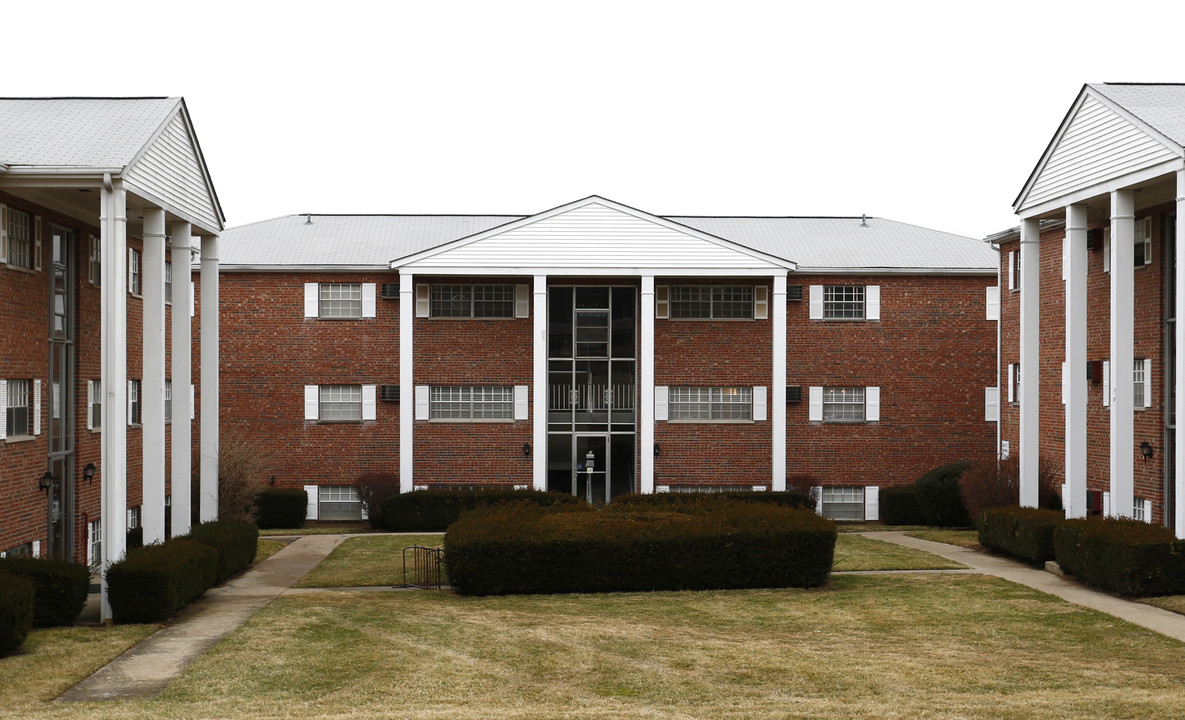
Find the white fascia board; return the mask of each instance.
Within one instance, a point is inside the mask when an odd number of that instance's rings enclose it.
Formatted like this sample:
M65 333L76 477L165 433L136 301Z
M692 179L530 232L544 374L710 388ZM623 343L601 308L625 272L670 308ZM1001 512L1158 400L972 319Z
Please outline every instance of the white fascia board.
M658 277L767 277L786 274L789 269L782 267L733 268L650 268L628 267L534 267L412 266L392 264L391 268L402 273L430 276L522 276L545 275L549 277L609 277L651 276Z
M314 265L244 264L226 264L219 262L219 272L259 272L334 273L382 273L389 272L390 268L386 265ZM200 268L197 263L192 266L195 271Z
M166 211L168 221L181 220L190 223L192 227L191 235L220 237L224 227L210 228L205 225L207 221L200 219L165 200L149 192L129 181L125 180L125 189L129 194L147 202L151 205Z
M1030 219L1047 213L1064 212L1065 206L1081 203L1094 197L1109 196L1111 192L1130 188L1135 185L1163 176L1172 174L1185 169L1185 159L1174 159L1101 182L1046 201L1030 207L1017 207L1017 213L1021 220Z
M800 266L797 270L797 274L838 275L925 275L948 276L969 276L994 275L998 272L996 267L970 268L895 268L861 267L842 268L828 267L812 267Z
M13 187L76 188L78 187L91 188L102 187L104 174L108 174L115 178L122 172L123 167L95 167L81 168L77 166L8 166L5 176L5 185Z

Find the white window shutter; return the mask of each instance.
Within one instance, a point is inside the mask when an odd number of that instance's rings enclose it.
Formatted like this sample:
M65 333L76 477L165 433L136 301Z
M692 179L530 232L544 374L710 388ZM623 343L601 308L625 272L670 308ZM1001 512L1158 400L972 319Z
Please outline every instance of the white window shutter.
M1008 256L1008 286L1009 290L1015 290L1017 287L1016 271L1014 258L1017 251L1009 251Z
M36 540L32 542L32 556L35 558L41 558L41 541Z
M1067 363L1063 361L1061 364L1061 403L1064 405L1067 401L1069 379L1067 369Z
M430 387L425 385L423 386L415 386L414 393L415 420L426 420L430 419Z
M658 319L666 319L670 318L669 286L663 285L655 287L655 317Z
M190 421L194 420L196 416L196 398L195 385L191 383L189 386L190 406Z
M865 512L865 521L879 521L879 486L866 486L864 490Z
M1103 491L1103 517L1110 517L1111 515L1110 491Z
M93 553L94 543L94 522L87 522L87 561L89 566L95 566L99 558L95 558Z
M189 294L188 298L189 306L189 313L190 317L194 317L196 308L195 299L196 295L194 282L191 280L188 285L189 287Z
M430 316L430 284L416 284L415 289L416 300L415 315L417 317L425 318Z
M3 440L7 435L6 421L7 417L7 380L0 379L0 409L6 410L0 413L0 440Z
M811 285L809 288L809 319L823 319L824 289L822 285Z
M319 420L319 386L315 385L306 385L304 388L304 404L305 408L304 415L305 420Z
M1145 499L1141 502L1143 503L1144 517L1144 522L1151 524L1152 522L1152 501L1149 499Z
M757 285L754 289L754 319L764 320L768 318L769 312L768 292L769 288L764 285Z
M319 283L304 283L304 317L319 317Z
M986 319L990 321L1000 321L1000 290L999 286L990 286L986 288Z
M362 395L361 420L377 420L377 385L361 385Z
M880 290L880 286L871 285L865 287L865 318L868 320L880 320L881 313Z
M1103 385L1102 401L1104 407L1108 407L1110 405L1111 385L1111 374L1109 361L1103 361L1102 365Z
M41 416L42 412L41 403L42 380L38 379L33 379L33 435L41 435Z
M1016 385L1015 384L1015 364L1010 363L1007 367L1008 371L1007 396L1009 404L1017 401L1015 394Z
M134 288L133 278L134 256L136 251L129 247L128 249L127 272L126 276L127 286L127 292L132 293Z
M752 415L754 421L766 421L768 412L768 402L767 398L768 390L767 386L754 386L752 389L752 402L753 400Z
M1062 237L1061 279L1064 281L1068 278L1068 271L1069 249L1070 246L1068 233Z
M315 485L305 485L304 488L307 496L306 517L307 520L318 520L318 506L319 486Z
M514 420L529 420L528 386L522 385L514 387Z
M515 284L515 303L514 318L528 318L530 315L530 287L526 284Z
M1104 272L1110 272L1111 264L1111 232L1109 227L1103 229L1103 268Z
M654 408L656 421L667 421L669 416L668 404L669 392L669 387L665 386L656 386L654 389Z
M5 205L0 204L0 263L6 263L8 256L8 239L7 228L8 210Z
M367 508L366 503L360 503L360 516L362 520L369 520L369 516Z
M133 381L127 381L126 410L126 419L127 425L133 425L133 404L132 400L133 394Z
M865 387L865 420L869 422L880 421L880 387Z
M823 515L823 487L814 487L810 490L816 501L816 506L815 510L818 515Z
M821 387L809 387L809 402L808 419L812 422L821 422L823 419L823 388Z
M1144 408L1152 407L1152 360L1149 358L1143 360L1144 368Z
M985 421L990 422L999 422L999 387L985 387Z
M376 299L377 283L362 283L361 287L362 295L361 317L366 318L372 318L376 317Z
M42 267L42 220L40 216L34 216L33 229L33 249L34 269L40 271Z
M89 380L86 383L87 390L86 413L86 430L93 430L93 415L94 393L94 385L93 381Z

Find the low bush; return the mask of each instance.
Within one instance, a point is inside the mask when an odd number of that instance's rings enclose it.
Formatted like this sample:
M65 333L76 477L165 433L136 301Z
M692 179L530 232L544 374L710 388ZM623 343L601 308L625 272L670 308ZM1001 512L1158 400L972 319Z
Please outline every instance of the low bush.
M220 520L201 524L193 527L187 539L212 547L218 552L218 561L216 578L214 584L221 584L237 573L247 568L254 559L258 544L258 530L253 523L233 520L225 521Z
M90 584L90 570L85 566L75 562L57 559L22 557L0 559L0 574L25 577L32 582L34 591L33 624L38 627L72 625L85 606Z
M1039 566L1055 558L1053 537L1056 529L1064 520L1064 515L1061 511L1033 508L1010 507L987 508L982 512L979 533L979 543L993 552L1014 557Z
M922 512L919 504L917 489L915 485L883 487L879 492L880 520L887 525L926 525L926 517Z
M163 621L206 591L216 580L219 562L218 551L208 545L186 539L174 539L162 544L154 544L129 551L125 559L111 565L106 573L109 600L115 621L122 623L142 623Z
M368 473L360 476L355 485L363 510L371 527L377 529L383 527L382 515L384 503L389 499L399 494L399 482L398 475L394 473Z
M382 515L384 529L395 532L443 532L464 512L482 506L503 504L509 502L523 502L545 507L557 505L582 505L583 501L570 494L529 490L463 490L431 489L402 494L390 498L383 504Z
M982 512L988 508L1007 507L1019 507L1019 473L1017 464L990 458L971 462L959 477L958 483L962 500L968 516L976 527L980 527Z
M664 507L681 504L708 503L727 501L749 502L776 505L784 507L814 509L814 504L809 494L794 492L767 492L725 491L723 492L699 492L648 494L626 494L613 499L613 504L658 507Z
M959 480L970 463L966 462L948 463L930 471L918 478L915 484L917 492L918 503L928 525L942 527L966 527L972 524L962 498Z
M308 494L301 488L266 488L258 493L254 498L257 527L261 529L288 528L302 528L307 512Z
M1153 596L1185 594L1185 541L1176 540L1170 529L1128 519L1087 518L1064 521L1054 532L1054 547L1055 557L1061 568L1085 583L1106 591L1128 596Z
M34 592L32 583L28 578L0 573L0 657L13 653L20 648L32 627L33 615Z
M125 549L129 550L141 547L144 545L143 538L143 527L136 527L128 530L126 534Z
M445 537L445 558L449 579L461 594L559 593L774 587L815 587L825 582L832 566L837 532L834 523L810 511L752 502L675 503L666 507L613 504L598 510L579 505L547 508L518 504L469 511L450 527Z

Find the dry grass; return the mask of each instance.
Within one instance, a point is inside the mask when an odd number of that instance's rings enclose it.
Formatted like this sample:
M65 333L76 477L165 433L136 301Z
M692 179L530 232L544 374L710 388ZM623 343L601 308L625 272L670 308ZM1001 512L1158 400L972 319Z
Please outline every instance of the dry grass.
M315 526L287 529L261 529L259 533L261 537L339 534L361 534L370 532L369 527L359 524L346 526Z
M852 534L840 534L837 540L833 570L840 571L915 570L936 569L961 569L965 566L926 552Z
M380 535L360 537L347 539L309 573L297 583L295 587L345 587L402 585L404 581L403 572L403 549L415 545L438 547L443 545L443 533L408 535Z
M282 542L260 538L257 542L257 553L252 565L257 565L273 555L286 546Z
M905 533L911 537L973 549L982 549L978 541L978 530L948 530L930 529L932 530L912 531Z
M1140 601L1147 604L1159 607L1179 614L1185 614L1185 595L1177 595L1175 596L1170 596L1146 598Z

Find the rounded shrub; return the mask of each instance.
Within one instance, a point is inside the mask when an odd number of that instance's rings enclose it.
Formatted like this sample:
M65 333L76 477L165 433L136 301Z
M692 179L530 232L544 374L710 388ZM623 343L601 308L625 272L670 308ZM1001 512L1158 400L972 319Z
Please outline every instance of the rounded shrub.
M394 532L443 532L465 512L479 507L504 504L510 502L519 502L545 507L560 505L584 505L583 501L569 494L534 490L469 490L431 489L411 492L390 497L382 505L382 521L385 529Z
M985 509L980 516L979 543L991 551L1020 559L1035 565L1041 565L1055 557L1053 537L1056 529L1064 520L1064 514L1060 511L1032 508L1008 507L999 507Z
M880 518L882 522L888 525L926 525L926 517L922 512L919 504L917 489L915 485L883 487L879 493Z
M930 471L918 478L915 484L919 507L928 525L943 527L968 527L972 525L971 519L964 504L959 483L960 478L970 463L966 462L956 462L941 466Z
M628 505L643 506L668 506L682 504L709 503L728 501L746 502L768 504L786 507L813 509L814 504L808 494L793 491L771 492L725 491L723 492L701 492L646 494L626 494L613 499L613 504L620 506Z
M1054 530L1054 554L1061 568L1085 583L1106 591L1128 596L1153 596L1185 594L1185 541L1177 540L1172 531L1167 528L1128 519L1088 518L1065 520Z
M111 565L106 572L109 600L115 621L121 623L143 623L164 621L214 584L218 570L218 552L213 547L186 539L178 538L162 544L153 544L129 551L124 559Z
M33 623L38 627L72 625L85 606L90 584L90 571L85 565L71 561L47 558L13 557L0 560L0 573L23 577L31 581L34 590Z
M254 560L258 545L258 530L254 524L249 522L232 520L203 523L193 527L187 539L210 546L218 552L217 574L214 584L221 584L237 573L247 568Z
M297 488L268 488L259 492L254 499L257 527L261 529L293 529L302 527L307 513L308 496L304 490Z
M34 595L33 584L28 578L0 573L0 656L8 655L19 649L24 642L32 626Z

